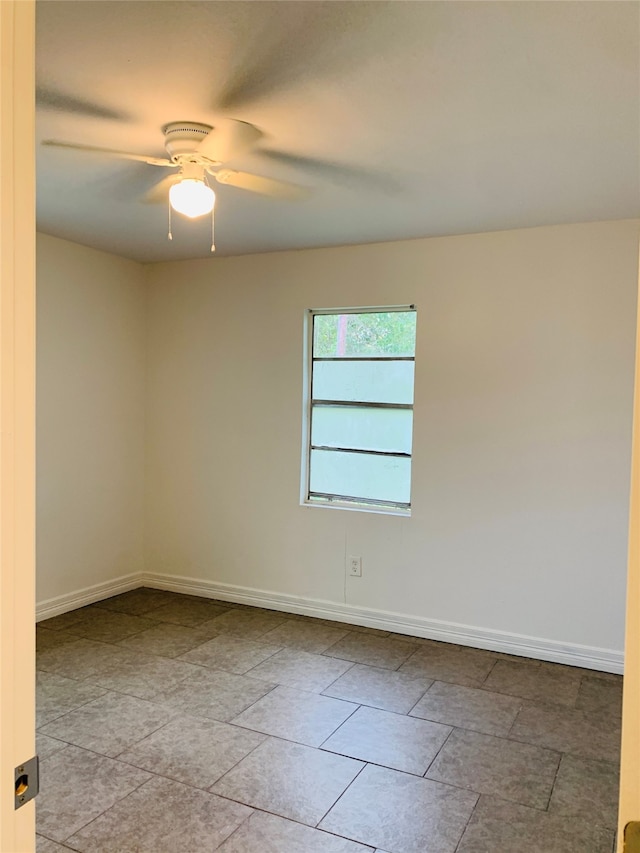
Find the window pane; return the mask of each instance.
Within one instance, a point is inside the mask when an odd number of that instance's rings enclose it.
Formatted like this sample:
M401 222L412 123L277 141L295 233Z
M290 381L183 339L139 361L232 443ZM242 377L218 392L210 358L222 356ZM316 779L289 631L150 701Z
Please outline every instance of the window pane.
M314 315L314 357L369 356L415 356L416 311L398 311L394 312L375 312L340 314Z
M413 404L414 362L375 361L363 362L315 362L313 366L313 399L371 402L381 402Z
M410 499L410 459L404 458L373 456L365 454L316 450L312 450L310 464L310 491L314 492L377 500L384 502L408 503Z
M412 441L412 411L403 409L380 409L354 408L331 406L315 406L312 412L312 445L410 453Z

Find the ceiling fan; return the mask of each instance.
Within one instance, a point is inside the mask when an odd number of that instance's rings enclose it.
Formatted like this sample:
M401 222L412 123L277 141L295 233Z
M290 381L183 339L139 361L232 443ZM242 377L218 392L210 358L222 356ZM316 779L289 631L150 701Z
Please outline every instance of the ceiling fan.
M219 183L277 198L298 199L307 194L303 188L293 184L227 168L224 164L252 148L263 134L252 124L227 118L214 127L197 122L173 122L163 126L164 142L168 157L164 158L54 140L43 140L43 145L82 151L142 162L155 166L177 170L157 183L144 198L149 202L160 202L169 199L170 208L190 218L196 218L214 212L215 194L208 181L209 176Z

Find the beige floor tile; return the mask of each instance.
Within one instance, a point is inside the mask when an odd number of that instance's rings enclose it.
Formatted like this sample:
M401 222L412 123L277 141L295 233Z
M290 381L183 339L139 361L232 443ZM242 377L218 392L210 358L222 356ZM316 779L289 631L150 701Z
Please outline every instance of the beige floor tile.
M232 609L206 623L207 627L219 634L228 634L249 640L261 639L270 631L287 621L286 615L274 612L262 613L253 613L251 609Z
M329 627L340 628L346 632L351 631L355 631L382 636L389 636L389 632L366 626L356 625L352 623L346 622L338 618L335 619L319 617L306 614L290 613L286 613L287 617L291 619L310 622L319 625L325 625Z
M477 795L398 771L367 765L362 772L320 823L320 828L393 853L454 853L456 847L477 800Z
M515 804L493 797L482 796L458 847L457 853L519 853L524 850L528 853L611 853L613 842L613 832L590 824L582 820L557 815Z
M120 799L151 778L149 773L74 746L69 746L41 762L41 788L36 805L37 831L48 838L63 842L71 834L87 824Z
M39 728L77 708L105 694L105 690L94 685L87 684L52 673L42 672L36 672L36 724Z
M400 668L400 672L412 675L473 687L478 687L483 683L496 662L496 658L484 651L471 648L459 647L453 647L448 644L437 643L429 646L421 646Z
M409 638L405 635L398 635L388 630L350 623L341 623L344 625L351 631L358 633L363 633L381 638L390 638L407 641L413 641L413 638Z
M183 661L166 659L155 656L127 652L127 657L121 661L116 661L101 668L99 672L89 677L86 681L110 690L149 700L179 684L188 677L200 671L198 667Z
M485 690L436 681L409 713L414 716L488 734L503 736L507 735L522 705L522 701L518 698L490 692Z
M330 646L347 635L347 631L338 627L316 624L315 620L290 620L270 631L261 638L266 642L274 643L280 646L295 648L306 652L319 654L323 652Z
M185 837L195 852L254 853L394 853L453 853L477 798L475 788L495 793L483 794L456 853L612 853L619 752L621 677L610 674L558 665L276 611L151 590L136 590L38 624L38 662L47 669L38 673L39 751L45 771L36 811L45 804L55 836L45 831L38 840L38 853L72 849L65 839L78 829L74 850L96 853L185 853ZM540 756L563 752L547 812L506 801L505 796L539 804L549 796L550 770ZM217 786L228 785L227 795L266 811L221 814L221 823L211 820L233 802L210 795ZM268 634L282 640L284 648L265 659L251 654L269 644ZM438 736L456 726L421 779L420 775L438 748ZM139 775L127 779L120 792L117 767ZM120 750L117 762L94 753ZM251 665L247 675L219 670ZM86 745L92 752L67 745L66 739ZM190 653L201 661L177 660Z
M55 842L48 839L40 835L36 835L36 853L67 853L70 848L64 847Z
M191 650L216 636L216 631L207 623L194 627L166 623L159 623L140 633L119 641L118 646L137 652L157 655L162 657L175 658Z
M463 647L458 644L450 643L445 641L432 639L421 637L416 637L410 634L396 633L392 632L389 636L397 640L411 643L419 647L435 647L444 648L450 650L459 649Z
M353 842L275 815L256 811L220 846L219 853L373 853L372 848Z
M163 725L176 715L170 710L134 697L113 693L108 693L64 715L43 728L43 733L76 745L113 758L124 750Z
M65 644L69 642L74 642L78 640L77 636L69 634L65 631L48 629L38 625L36 628L36 652L39 653Z
M328 648L324 653L329 656L387 669L395 670L408 659L417 647L409 643L388 638L383 638L355 632L348 635Z
M323 691L324 695L346 700L398 713L408 713L433 682L429 679L418 677L403 673L355 663L348 671Z
M126 637L131 636L153 626L155 622L148 618L100 609L96 607L91 612L84 615L81 621L69 626L68 633L89 639L109 643L114 643Z
M622 680L616 681L608 681L597 677L585 676L582 680L575 707L591 714L607 714L614 718L621 719L622 711Z
M268 693L275 685L245 676L202 668L202 671L188 677L175 687L156 696L154 702L167 706L183 713L215 719L224 722L228 722Z
M286 611L275 608L267 608L245 603L234 602L234 603L227 602L226 606L237 610L241 610L255 616L272 616L285 618L287 619L296 617Z
M39 621L38 628L43 628L48 630L63 631L67 631L69 627L77 624L85 620L88 615L96 608L90 605L89 606L72 610L54 617Z
M559 705L525 702L512 728L509 738L572 754L580 757L619 763L621 736L619 722L608 717L597 717L580 710L567 708Z
M40 671L54 672L60 675L77 680L84 680L106 668L115 664L134 660L135 656L128 650L103 642L74 637L73 641L38 653L36 657L36 666Z
M206 599L197 600L176 598L176 599L152 611L149 615L153 620L192 627L205 623L228 611L218 604Z
M44 760L67 746L67 743L58 739L53 738L40 732L36 732L36 752L39 757L40 761Z
M353 666L351 662L335 659L290 648L285 648L254 668L250 672L250 676L283 685L313 692L320 692Z
M226 635L219 635L182 655L180 659L211 668L242 674L271 657L280 650L280 646L266 642L248 640Z
M210 793L191 788L174 781L155 777L140 787L70 838L69 843L74 849L83 853L170 853L211 853L252 813L249 808L220 798Z
M514 802L546 810L561 756L556 752L527 744L523 744L492 736L464 730L455 730L451 735L426 774L427 778L486 794L492 794Z
M211 790L233 800L304 823L314 826L337 800L363 767L361 762L317 750L298 744L270 738L244 759L213 786Z
M537 701L565 705L570 708L575 705L581 681L581 675L567 667L544 667L524 661L517 662L498 660L483 686L488 690Z
M266 739L264 735L216 721L184 716L180 715L118 756L120 760L162 776L168 777L192 786L204 789L208 788L249 753Z
M175 600L176 596L172 593L143 587L126 592L97 602L97 606L104 609L135 615L143 615Z
M357 710L339 729L322 744L323 749L375 764L422 776L453 730L447 726L373 708L363 707Z
M612 763L579 758L569 755L564 755L561 761L549 807L550 813L578 817L587 822L598 824L615 830L617 824L619 775L619 767Z
M318 746L344 722L358 707L354 704L307 692L280 686L233 719L233 723L250 729L312 746Z
M569 673L577 674L581 677L597 678L611 683L620 685L622 681L622 675L593 669L555 663L547 661L537 661L533 659L525 659L530 663L537 663L543 670L550 669L560 673L564 672Z

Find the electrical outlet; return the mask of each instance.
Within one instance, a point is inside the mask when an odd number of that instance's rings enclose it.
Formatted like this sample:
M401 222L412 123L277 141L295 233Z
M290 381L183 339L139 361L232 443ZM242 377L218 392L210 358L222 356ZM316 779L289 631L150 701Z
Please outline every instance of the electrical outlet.
M359 556L352 556L354 555L348 557L348 572L351 577L362 577L362 558Z

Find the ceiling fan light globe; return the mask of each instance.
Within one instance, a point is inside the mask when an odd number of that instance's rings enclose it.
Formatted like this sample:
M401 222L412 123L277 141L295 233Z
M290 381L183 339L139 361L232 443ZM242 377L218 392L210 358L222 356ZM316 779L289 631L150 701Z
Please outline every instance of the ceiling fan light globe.
M184 179L170 188L169 195L170 203L173 210L190 218L196 218L211 213L215 204L215 192L202 181L194 179Z

